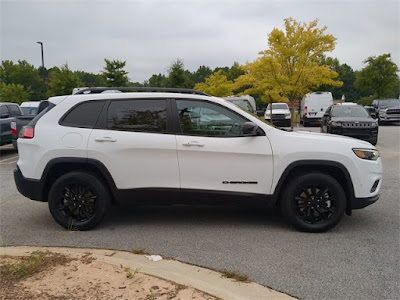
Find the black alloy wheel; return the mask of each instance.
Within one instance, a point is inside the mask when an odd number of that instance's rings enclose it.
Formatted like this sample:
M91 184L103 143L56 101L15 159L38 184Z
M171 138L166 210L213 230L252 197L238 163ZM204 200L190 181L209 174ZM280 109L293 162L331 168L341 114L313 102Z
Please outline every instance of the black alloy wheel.
M336 225L340 220L344 213L346 204L346 196L340 184L333 178L325 173L312 173L304 174L292 179L289 186L283 195L282 202L282 208L283 212L288 218L291 223L301 231L314 232L322 232L328 230Z
M82 172L72 172L62 176L55 181L50 190L48 199L50 212L57 223L70 230L88 230L96 226L103 218L107 210L110 200L109 192L105 185L96 175Z

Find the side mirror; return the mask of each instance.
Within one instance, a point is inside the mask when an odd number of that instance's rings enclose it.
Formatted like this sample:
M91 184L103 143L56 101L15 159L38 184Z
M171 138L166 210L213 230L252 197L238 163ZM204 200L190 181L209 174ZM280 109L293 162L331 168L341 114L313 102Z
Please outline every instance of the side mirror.
M252 122L245 122L243 125L243 135L246 136L255 136L259 135L258 127L259 126Z
M9 114L1 114L0 116L0 120L1 119L9 118L10 117Z

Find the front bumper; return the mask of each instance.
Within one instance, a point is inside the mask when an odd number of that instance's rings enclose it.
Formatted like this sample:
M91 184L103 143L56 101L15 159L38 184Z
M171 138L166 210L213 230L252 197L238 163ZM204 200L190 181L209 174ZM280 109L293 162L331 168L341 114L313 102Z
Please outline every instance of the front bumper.
M378 193L376 196L365 198L354 198L352 201L351 209L361 209L374 203L379 199L380 195Z
M43 196L43 184L41 180L29 179L24 177L21 171L18 166L17 167L14 171L14 178L16 186L19 192L24 196L31 199L31 200L44 201Z
M358 129L335 127L337 128L331 128L331 133L334 134L347 136L351 137L356 138L370 142L375 141L378 135L378 127L374 128L366 129Z

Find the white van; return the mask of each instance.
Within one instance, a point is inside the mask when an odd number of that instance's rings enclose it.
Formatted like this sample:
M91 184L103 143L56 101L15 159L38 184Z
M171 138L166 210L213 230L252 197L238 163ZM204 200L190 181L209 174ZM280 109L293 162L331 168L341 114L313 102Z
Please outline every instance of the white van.
M39 108L40 101L28 101L21 103L20 107L23 113L23 115L36 115L38 111L38 106Z
M313 92L315 93L310 93L305 96L302 101L301 108L301 113L300 115L301 121L306 128L311 123L316 123L319 125L322 117L329 106L333 105L333 98L331 92Z

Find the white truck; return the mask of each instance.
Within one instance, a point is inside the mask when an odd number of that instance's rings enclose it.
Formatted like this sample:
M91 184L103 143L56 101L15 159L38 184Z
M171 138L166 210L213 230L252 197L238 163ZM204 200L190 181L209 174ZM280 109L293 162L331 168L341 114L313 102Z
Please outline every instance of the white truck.
M322 118L325 112L329 106L333 105L333 98L331 92L313 92L315 93L310 93L305 96L302 101L301 107L300 120L302 124L303 122L304 127L308 127L312 123L320 125L320 121Z

